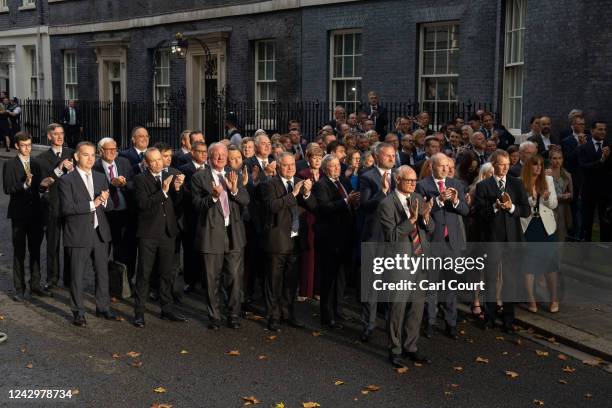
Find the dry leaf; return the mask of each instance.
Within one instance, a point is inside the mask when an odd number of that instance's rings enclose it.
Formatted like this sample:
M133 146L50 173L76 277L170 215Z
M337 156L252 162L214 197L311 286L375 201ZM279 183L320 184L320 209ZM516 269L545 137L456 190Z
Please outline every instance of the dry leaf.
M252 396L247 396L249 397L241 397L242 401L243 401L245 406L258 404L262 403L256 397Z
M464 368L461 366L455 366L457 367L453 367L453 370L456 372L463 372Z
M268 358L267 355L259 355L258 358L258 360L266 360Z
M367 390L361 390L361 392L364 396L365 395L369 394L369 391Z
M380 386L374 385L369 385L364 389L370 392L375 392L380 390L381 388Z
M5 319L4 315L0 315L0 321L4 320Z
M264 320L264 317L259 315L251 314L247 314L246 318L255 321Z
M111 303L117 303L118 301L119 300L115 297L111 297Z
M113 353L112 356L113 359L119 359L121 358L120 354L116 353Z
M135 368L141 367L143 363L140 361L135 361L131 363L132 368L133 367L137 367Z
M478 356L475 360L475 362L480 363L487 364L489 363L489 359L488 359Z
M540 356L541 357L545 357L549 356L549 352L545 351L538 350L536 349L535 351L536 355Z
M459 333L461 335L465 335L466 334L465 330L460 330Z
M582 360L583 364L591 366L598 366L600 363L601 365L601 360L595 359L589 359L587 360Z
M126 355L132 358L135 358L140 356L142 354L139 352L129 351L131 352L126 353Z
M516 344L514 345L521 346L522 344L522 340L520 339L516 339L514 343Z
M455 384L454 383L450 384L450 387L453 388L458 388L460 387L459 384Z
M151 406L151 408L172 408L173 406L169 404L161 403L153 403Z
M75 390L71 390L72 395L78 395L80 394L80 390L78 389L73 389Z
M570 366L565 366L562 370L567 373L572 373L576 371L576 369Z
M444 391L444 394L447 396L449 396L453 394L449 391Z
M268 336L267 339L267 340L272 341L276 340L277 338L277 336L275 335L270 335L272 336Z
M334 385L338 386L340 385L344 385L345 383L344 381L340 380L336 380L334 383Z
M559 359L564 361L568 359L568 356L567 356L563 354L559 354L558 357Z
M303 408L315 408L320 407L320 404L316 402L314 402L310 401L312 402L302 402Z
M594 396L590 393L585 393L584 397L586 398L584 399L590 399Z
M502 336L498 336L497 335L496 340L500 341L504 341L506 339Z
M163 387L160 386L154 389L155 394L156 393L165 393L168 391Z
M181 349L180 354L184 355L190 353L186 350L182 350Z
M505 371L506 376L512 379L518 378L519 376L520 375L516 372L512 371Z
M29 363L25 366L26 368L31 369L33 368L33 363L31 362Z
M312 334L313 337L319 337L321 334L321 332L317 331L313 331Z
M416 367L421 367L424 365L421 363L415 362L414 365Z
M535 405L539 406L543 406L545 405L543 400L534 399L533 402Z
M398 374L404 374L408 372L409 370L409 368L407 367L399 367L395 369Z
M506 355L510 354L506 351L502 352L502 355Z
M470 338L468 338L465 340L469 343L474 343L474 339Z
M26 353L27 351L27 350L26 346L22 346L20 349L20 350L22 353Z
M240 351L238 350L229 350L231 351L227 351L226 354L230 356L240 356Z
M547 341L551 343L555 343L556 342L556 338L554 337L549 337L551 338L547 338Z
M276 403L274 408L286 408L284 402L279 402L277 403Z
M125 321L125 318L119 315L118 314L115 318L116 321Z
M566 385L567 383L567 381L562 379L557 381L559 382L559 383L563 385Z

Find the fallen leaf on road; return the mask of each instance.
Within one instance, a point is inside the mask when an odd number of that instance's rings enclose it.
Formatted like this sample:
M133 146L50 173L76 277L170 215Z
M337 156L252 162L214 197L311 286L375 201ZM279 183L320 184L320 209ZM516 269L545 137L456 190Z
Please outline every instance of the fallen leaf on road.
M399 367L395 369L398 374L404 374L408 372L409 370L409 368L407 367Z
M0 315L0 321L5 319L4 315Z
M274 408L286 408L284 402L278 402L280 403L276 403Z
M31 369L33 368L33 363L29 362L31 363L29 363L25 366L26 368Z
M78 395L80 394L80 390L78 389L73 389L75 390L71 390L72 395Z
M567 373L572 373L576 371L576 369L570 366L567 366L562 369L562 370Z
M340 385L344 385L345 383L344 381L340 380L336 380L334 383L334 385L338 386Z
M584 397L586 398L584 399L590 399L594 396L590 393L585 393Z
M267 340L272 341L276 340L277 338L277 336L275 335L270 335L272 336L268 336L267 339Z
M522 345L522 343L521 339L516 339L515 343L514 341L515 345L520 346Z
M498 336L497 335L496 340L500 341L504 341L506 339L502 336Z
M321 332L319 331L313 331L312 334L313 337L319 337L321 334Z
M142 354L139 352L129 351L131 352L126 353L126 355L132 358L135 358L140 356Z
M415 362L414 365L416 367L421 367L424 365L421 363Z
M243 401L245 406L258 404L262 403L256 397L252 396L247 396L249 397L241 397L242 401Z
M488 359L478 356L475 360L475 362L480 363L487 364L489 363L489 359Z
M264 320L264 317L259 315L251 314L247 314L246 318L250 320L256 321L263 320Z
M465 330L460 330L459 333L461 335L465 335L466 334Z
M181 349L180 354L184 355L190 353L186 350L182 350Z
M508 355L509 353L505 351L501 353L503 354L501 355Z
M597 366L601 364L602 362L602 360L597 358L595 359L591 359L583 360L583 364L591 366Z
M558 380L558 384L559 383L563 385L565 385L568 383L566 382L568 381L564 380L560 379L562 380Z
M551 337L547 338L547 341L551 343L555 343L556 342L556 338L554 337Z
M156 393L165 393L168 391L165 388L160 386L160 387L155 388L153 391Z
M118 299L116 297L112 297L111 299L111 303L113 303L113 304L118 302Z
M240 351L238 350L229 350L231 351L227 351L226 354L230 356L240 356Z
M535 399L534 398L533 403L538 406L543 406L545 405L543 400L539 400Z
M454 383L450 384L450 387L453 388L458 388L460 387L459 384L455 384Z
M470 338L468 338L465 340L469 343L474 343L474 339Z
M161 403L153 403L151 406L151 408L172 408L173 406L169 404Z
M119 359L122 357L117 353L113 353L112 356L113 359Z
M22 353L26 353L27 351L27 350L26 346L22 346L20 349L20 350Z
M444 391L444 394L447 396L449 396L453 394L449 391Z
M543 357L547 357L549 354L549 352L545 351L538 350L536 349L535 351L536 355Z
M568 356L567 356L563 354L559 354L558 357L560 360L564 360L564 361L568 359Z
M506 376L512 379L518 378L519 376L520 375L516 372L512 371L505 371Z
M375 392L380 390L381 388L380 386L374 385L369 385L364 388L364 389L370 392Z
M131 363L132 368L133 367L137 367L135 368L141 367L143 363L140 361L135 361Z
M121 316L116 316L115 319L117 321L125 321L125 318Z
M320 404L316 402L302 402L303 408L315 408L320 407Z
M264 360L268 359L268 356L266 355L259 355L258 358L258 360Z
M453 370L456 372L461 372L465 369L461 366L455 366L457 367L453 367Z

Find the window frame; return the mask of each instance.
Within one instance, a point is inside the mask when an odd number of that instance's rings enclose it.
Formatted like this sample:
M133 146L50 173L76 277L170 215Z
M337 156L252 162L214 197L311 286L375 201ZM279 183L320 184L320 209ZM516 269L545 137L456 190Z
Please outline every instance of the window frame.
M526 29L525 25L526 15L527 0L506 0L505 6L504 27L503 31L504 37L503 62L504 66L503 73L502 96L502 122L513 135L520 135L522 132L522 112L524 72L524 41ZM518 16L515 15L515 5L519 5ZM518 46L518 52L514 53ZM517 86L520 80L520 86Z
M38 60L37 62L38 54L37 46L33 45L31 46L26 46L25 49L28 55L29 62L30 94L30 99L36 100L38 97L39 76L38 71Z
M78 69L77 54L75 50L64 50L64 99L69 100L78 100ZM69 82L68 78L69 78L68 72L73 69L74 71L73 75L69 75L74 77L74 81ZM70 57L74 58L74 65L72 66L68 65L68 60ZM69 91L70 88L73 91Z
M329 34L329 56L328 67L329 73L328 77L329 81L328 85L329 93L329 106L332 111L338 105L342 105L345 109L347 116L351 113L357 113L360 109L362 94L361 96L362 89L361 84L363 80L362 72L358 72L360 76L344 77L334 77L334 57L340 57L353 56L353 75L358 70L354 63L354 58L358 56L360 60L359 70L361 71L363 56L363 28L354 28L349 29L332 30ZM346 34L360 34L360 53L345 54L343 44L343 54L335 55L336 36L342 35L343 42ZM343 80L346 84L351 81L359 82L359 88L356 92L356 97L354 101L342 100L338 99L336 94L335 83ZM353 37L353 52L355 52L355 42ZM353 104L352 110L347 104Z
M155 123L157 127L169 126L170 115L168 109L169 105L167 100L171 86L170 81L170 65L171 53L169 48L160 48L153 51L153 62L152 101ZM163 70L167 70L167 83L161 83L164 79L164 74ZM159 96L163 93L165 93L165 100L160 99ZM162 54L166 54L168 56L164 59ZM162 64L167 60L167 65ZM161 89L165 89L165 91L161 93ZM158 64L158 55L159 57L159 64Z
M424 109L425 105L434 104L433 112L429 112L432 126L441 126L446 122L446 118L439 119L438 104L448 104L449 112L453 112L453 104L455 104L454 110L458 110L459 98L458 88L460 76L459 65L459 61L461 50L461 25L459 20L451 20L447 21L439 21L428 23L424 23L419 26L418 74L418 98L420 105L420 110L426 110L430 111L432 109ZM450 38L447 36L448 42L447 48L441 49L437 49L437 42L434 38L434 48L425 50L426 36L426 31L428 28L441 27L451 27L456 25L458 34L457 47L452 47ZM448 90L449 97L445 100L438 98L437 86L436 89L436 94L434 99L426 99L425 80L428 78L446 78L455 80L454 99L450 99L450 86ZM446 73L436 74L436 53L446 51ZM430 74L424 74L426 52L432 52L434 55L434 72ZM457 65L455 73L450 73L450 56L451 52L457 52Z
M275 123L275 119L273 114L269 114L268 117L264 117L262 112L261 103L271 104L275 103L277 99L262 99L261 96L260 85L265 84L270 84L274 86L274 95L277 95L277 54L277 42L275 38L256 40L254 43L254 91L255 113L255 128L271 129L276 128ZM264 62L264 66L267 73L267 63L271 63L273 71L273 79L259 79L259 62ZM266 46L264 52L266 58L262 61L259 58L259 46L265 44ZM267 44L272 44L272 59L270 59L268 55Z

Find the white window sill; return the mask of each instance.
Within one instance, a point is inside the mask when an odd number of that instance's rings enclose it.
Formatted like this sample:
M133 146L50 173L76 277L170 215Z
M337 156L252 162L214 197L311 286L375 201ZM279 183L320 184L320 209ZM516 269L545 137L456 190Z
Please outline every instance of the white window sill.
M34 4L27 4L22 6L21 6L17 9L20 11L28 10L32 10L36 9L36 5Z
M1 7L0 10L0 14L4 13L8 13L9 11L8 5L7 7Z

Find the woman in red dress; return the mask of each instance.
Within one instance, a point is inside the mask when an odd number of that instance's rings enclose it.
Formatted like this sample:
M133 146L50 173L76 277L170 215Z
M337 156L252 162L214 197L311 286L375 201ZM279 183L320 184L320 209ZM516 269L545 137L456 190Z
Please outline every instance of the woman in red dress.
M301 223L306 221L307 229L307 238L308 246L301 255L301 265L299 291L299 296L305 298L319 298L319 279L317 271L315 252L314 230L315 214L306 210L302 215ZM314 144L309 146L306 152L306 158L309 166L298 173L298 177L305 179L310 179L314 183L318 181L322 174L320 168L323 155L323 151L318 145Z

